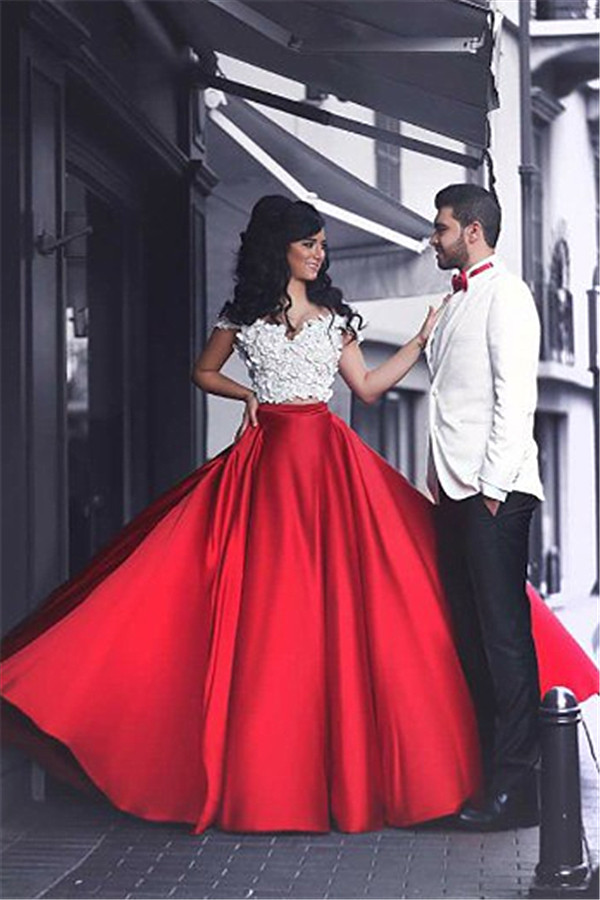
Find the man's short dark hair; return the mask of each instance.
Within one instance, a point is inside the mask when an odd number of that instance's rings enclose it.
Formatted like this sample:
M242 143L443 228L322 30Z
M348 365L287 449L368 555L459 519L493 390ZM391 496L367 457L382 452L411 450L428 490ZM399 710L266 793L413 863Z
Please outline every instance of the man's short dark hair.
M480 186L471 184L454 184L446 187L438 192L435 198L435 205L437 210L447 207L452 208L452 213L454 217L464 228L476 221L480 223L483 231L486 242L490 247L495 247L499 236L501 223L501 209L497 199L494 194Z

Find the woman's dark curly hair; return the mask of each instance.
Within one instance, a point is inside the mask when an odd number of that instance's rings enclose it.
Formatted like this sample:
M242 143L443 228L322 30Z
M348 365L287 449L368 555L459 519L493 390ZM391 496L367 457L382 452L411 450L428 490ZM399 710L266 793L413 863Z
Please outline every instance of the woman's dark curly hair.
M290 243L312 237L324 227L324 220L313 206L303 201L293 201L281 195L269 195L260 199L254 206L247 229L243 232L234 275L235 283L233 299L225 303L220 315L236 325L248 325L260 318L285 321L292 331L287 314L292 302L287 290L291 275L286 256L287 247ZM347 331L354 339L363 324L362 317L344 302L342 291L333 285L327 271L329 259L327 254L316 279L306 283L308 299L313 303L345 318Z

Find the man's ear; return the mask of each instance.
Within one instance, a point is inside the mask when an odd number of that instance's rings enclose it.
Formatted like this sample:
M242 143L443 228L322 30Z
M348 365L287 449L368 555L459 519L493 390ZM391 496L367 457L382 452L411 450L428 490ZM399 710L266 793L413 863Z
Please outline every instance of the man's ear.
M474 244L484 238L481 222L475 221L466 226L465 230L465 234L468 244Z

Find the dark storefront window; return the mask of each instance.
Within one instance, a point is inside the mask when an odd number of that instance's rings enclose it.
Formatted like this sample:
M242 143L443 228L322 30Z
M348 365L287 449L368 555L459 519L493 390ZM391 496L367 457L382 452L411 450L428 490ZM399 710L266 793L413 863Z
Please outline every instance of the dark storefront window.
M369 445L407 478L414 483L415 475L415 404L416 396L414 392L405 390L390 390L376 403L369 406L353 398L352 413L352 426Z
M536 417L535 434L540 456L540 470L545 492L545 502L537 507L532 522L530 540L530 564L529 577L533 584L547 597L560 593L562 581L561 560L561 498L562 482L561 478L562 436L564 425L564 416L553 413L538 413Z
M574 359L573 297L569 288L570 280L570 266L568 244L563 240L559 240L555 246L552 257L547 295L548 295L548 308L549 326L548 330L550 358L572 366Z
M540 20L581 19L589 19L598 18L599 12L599 0L532 0L532 16Z
M67 223L74 233L87 225L93 229L89 236L70 242L65 251L66 273L66 356L67 438L69 504L69 565L72 573L79 571L96 551L121 527L124 517L125 470L124 443L123 303L124 289L123 225L118 207L94 193L81 179L69 174L66 179Z

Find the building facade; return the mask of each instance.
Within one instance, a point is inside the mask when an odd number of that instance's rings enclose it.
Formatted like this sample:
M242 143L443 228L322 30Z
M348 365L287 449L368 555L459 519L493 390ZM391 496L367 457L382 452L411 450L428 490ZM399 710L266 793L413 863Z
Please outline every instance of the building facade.
M597 425L597 394L594 390L590 344L593 334L598 281L598 11L597 3L561 4L541 1L534 5L531 23L531 103L535 172L533 264L534 292L543 327L540 369L540 397L537 423L546 498L534 535L538 550L536 578L543 590L560 604L578 604L597 591Z
M206 68L323 111L455 152L466 149L457 141L336 96L325 89L224 56L189 12L198 5L122 0L4 0L0 5L2 53L2 179L3 189L0 492L3 514L0 547L3 631L22 619L59 583L76 572L129 519L159 493L231 441L241 414L240 403L202 396L190 386L190 368L231 290L236 247L253 203L264 193L291 193L285 171L313 191L318 181L338 207L362 211L362 218L328 218L332 274L368 323L363 351L373 366L416 331L430 303L438 303L448 284L426 247L436 191L447 183L469 180L487 184L485 172L271 109L205 91L198 80L197 51ZM544 331L538 428L548 500L534 524L531 577L555 603L576 604L592 592L597 564L597 509L594 505L594 380L588 371L589 296L597 296L598 98L591 47L597 48L597 6L578 2L576 23L567 19L564 5L534 5L531 54L531 109L536 154L533 257L534 287ZM521 116L523 100L517 3L506 0L493 60L501 106L490 114L491 146L506 223L499 251L513 271L522 271ZM428 374L421 363L374 407L361 405L340 382L331 405L381 454L425 491ZM8 801L28 784L29 770L17 754L8 753L2 762ZM451 13L485 12L485 0L446 5ZM251 148L262 139L269 159L279 153L280 166L265 165ZM226 118L248 127L238 142L222 130ZM228 372L244 380L239 361L231 359Z
M180 48L142 16L135 4L14 2L0 4L2 51L2 173L3 195L1 385L2 623L4 632L30 612L60 581L77 572L124 523L166 487L188 472L204 449L202 408L190 385L190 361L203 339L205 300L205 197L216 180L204 162L200 110L190 106L195 93L182 75ZM4 757L4 772L25 767L10 753Z

